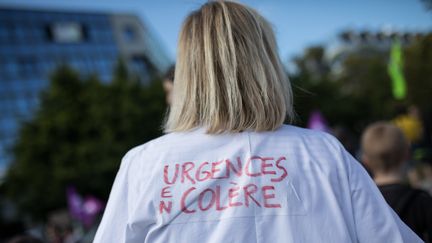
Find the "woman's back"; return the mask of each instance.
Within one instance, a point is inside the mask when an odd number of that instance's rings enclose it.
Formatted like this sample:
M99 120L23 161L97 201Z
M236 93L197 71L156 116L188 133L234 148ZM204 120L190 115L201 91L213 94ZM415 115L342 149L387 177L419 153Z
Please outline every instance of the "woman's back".
M237 2L223 1L209 1L186 17L180 32L172 102L164 128L169 134L134 149L125 156L113 187L107 207L96 237L95 242L149 242L153 243L188 242L297 242L393 242L420 242L416 235L405 226L387 205L374 184L360 165L348 155L335 139L328 135L283 125L284 121L292 120L294 112L291 86L277 52L277 47L271 24L254 10Z
M329 135L289 126L283 126L275 132L246 132L208 136L202 128L190 132L169 134L131 150L125 157L117 177L104 218L94 242L303 242L421 242L417 237L405 226L387 205L374 184L363 169L341 146L334 138Z

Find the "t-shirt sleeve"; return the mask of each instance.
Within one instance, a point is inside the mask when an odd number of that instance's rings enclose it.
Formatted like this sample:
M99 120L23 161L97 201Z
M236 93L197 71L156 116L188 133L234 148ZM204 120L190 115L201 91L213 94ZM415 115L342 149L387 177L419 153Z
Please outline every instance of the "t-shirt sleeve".
M388 205L372 179L360 163L353 158L349 153L343 149L342 153L345 161L348 167L348 177L350 185L353 213L358 242L363 243L379 243L383 242L404 243L412 243L423 242L408 226L403 223L395 212Z
M138 233L134 232L134 225L130 223L130 216L134 209L135 200L133 191L133 187L136 186L132 176L136 166L133 162L136 152L137 151L129 151L122 160L120 168L116 176L109 198L102 220L99 226L95 237L93 243L122 243L126 242L130 243L137 242L143 242L145 237L145 231L141 231Z

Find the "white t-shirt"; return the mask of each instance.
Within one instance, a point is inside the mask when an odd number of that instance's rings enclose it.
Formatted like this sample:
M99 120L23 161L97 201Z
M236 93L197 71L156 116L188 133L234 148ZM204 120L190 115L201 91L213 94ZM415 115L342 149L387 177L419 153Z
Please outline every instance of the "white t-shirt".
M245 132L233 134L208 135L203 128L184 133L171 133L137 147L128 152L124 158L114 183L105 212L94 241L98 243L147 242L155 243L234 242L248 243L261 242L266 243L361 242L370 243L377 242L408 243L423 242L399 218L386 203L376 186L362 166L348 154L335 138L328 134L285 125L273 132Z

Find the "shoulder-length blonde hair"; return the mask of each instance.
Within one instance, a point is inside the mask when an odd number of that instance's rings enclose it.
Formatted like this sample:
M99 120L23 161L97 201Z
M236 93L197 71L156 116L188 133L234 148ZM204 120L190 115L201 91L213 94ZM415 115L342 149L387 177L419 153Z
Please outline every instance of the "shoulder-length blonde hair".
M197 127L205 127L208 133L238 132L243 130L262 131L269 131L274 130L281 126L286 119L292 120L293 116L292 93L290 84L277 53L277 47L273 31L269 23L253 9L235 2L223 1L213 1L205 4L199 9L193 12L185 19L179 37L172 103L165 125L166 132L187 131Z

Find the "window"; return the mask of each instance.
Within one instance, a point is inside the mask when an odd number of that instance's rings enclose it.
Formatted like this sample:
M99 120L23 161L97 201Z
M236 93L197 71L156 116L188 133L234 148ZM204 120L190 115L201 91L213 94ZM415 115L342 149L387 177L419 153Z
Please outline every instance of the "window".
M18 42L19 43L26 43L28 41L26 37L26 30L22 24L23 23L19 23L15 25L14 25L12 30L13 32L14 41Z
M131 66L133 72L139 77L142 82L147 82L150 78L154 71L151 64L149 63L148 59L144 56L134 56L130 62L130 66Z
M7 26L6 25L0 24L0 43L5 43L9 42L10 36L10 32Z
M38 75L37 71L36 60L33 56L23 56L25 57L20 57L18 60L19 67L20 69L19 74L24 77L33 77L36 75Z
M137 38L137 34L134 27L130 25L128 25L124 27L122 33L123 39L127 42L132 42L136 40Z
M5 67L6 74L10 77L17 77L19 72L18 65L16 61L17 60L11 59L10 60L6 60L5 64L4 68Z
M29 36L30 40L34 43L40 43L44 41L44 30L43 26L39 25L33 25L29 26Z
M112 34L111 30L107 29L108 30L103 30L102 33L104 40L109 43L114 42L113 33Z
M85 37L83 27L80 23L74 22L57 22L52 24L48 27L48 31L49 35L51 41L59 43L78 43L84 41Z

